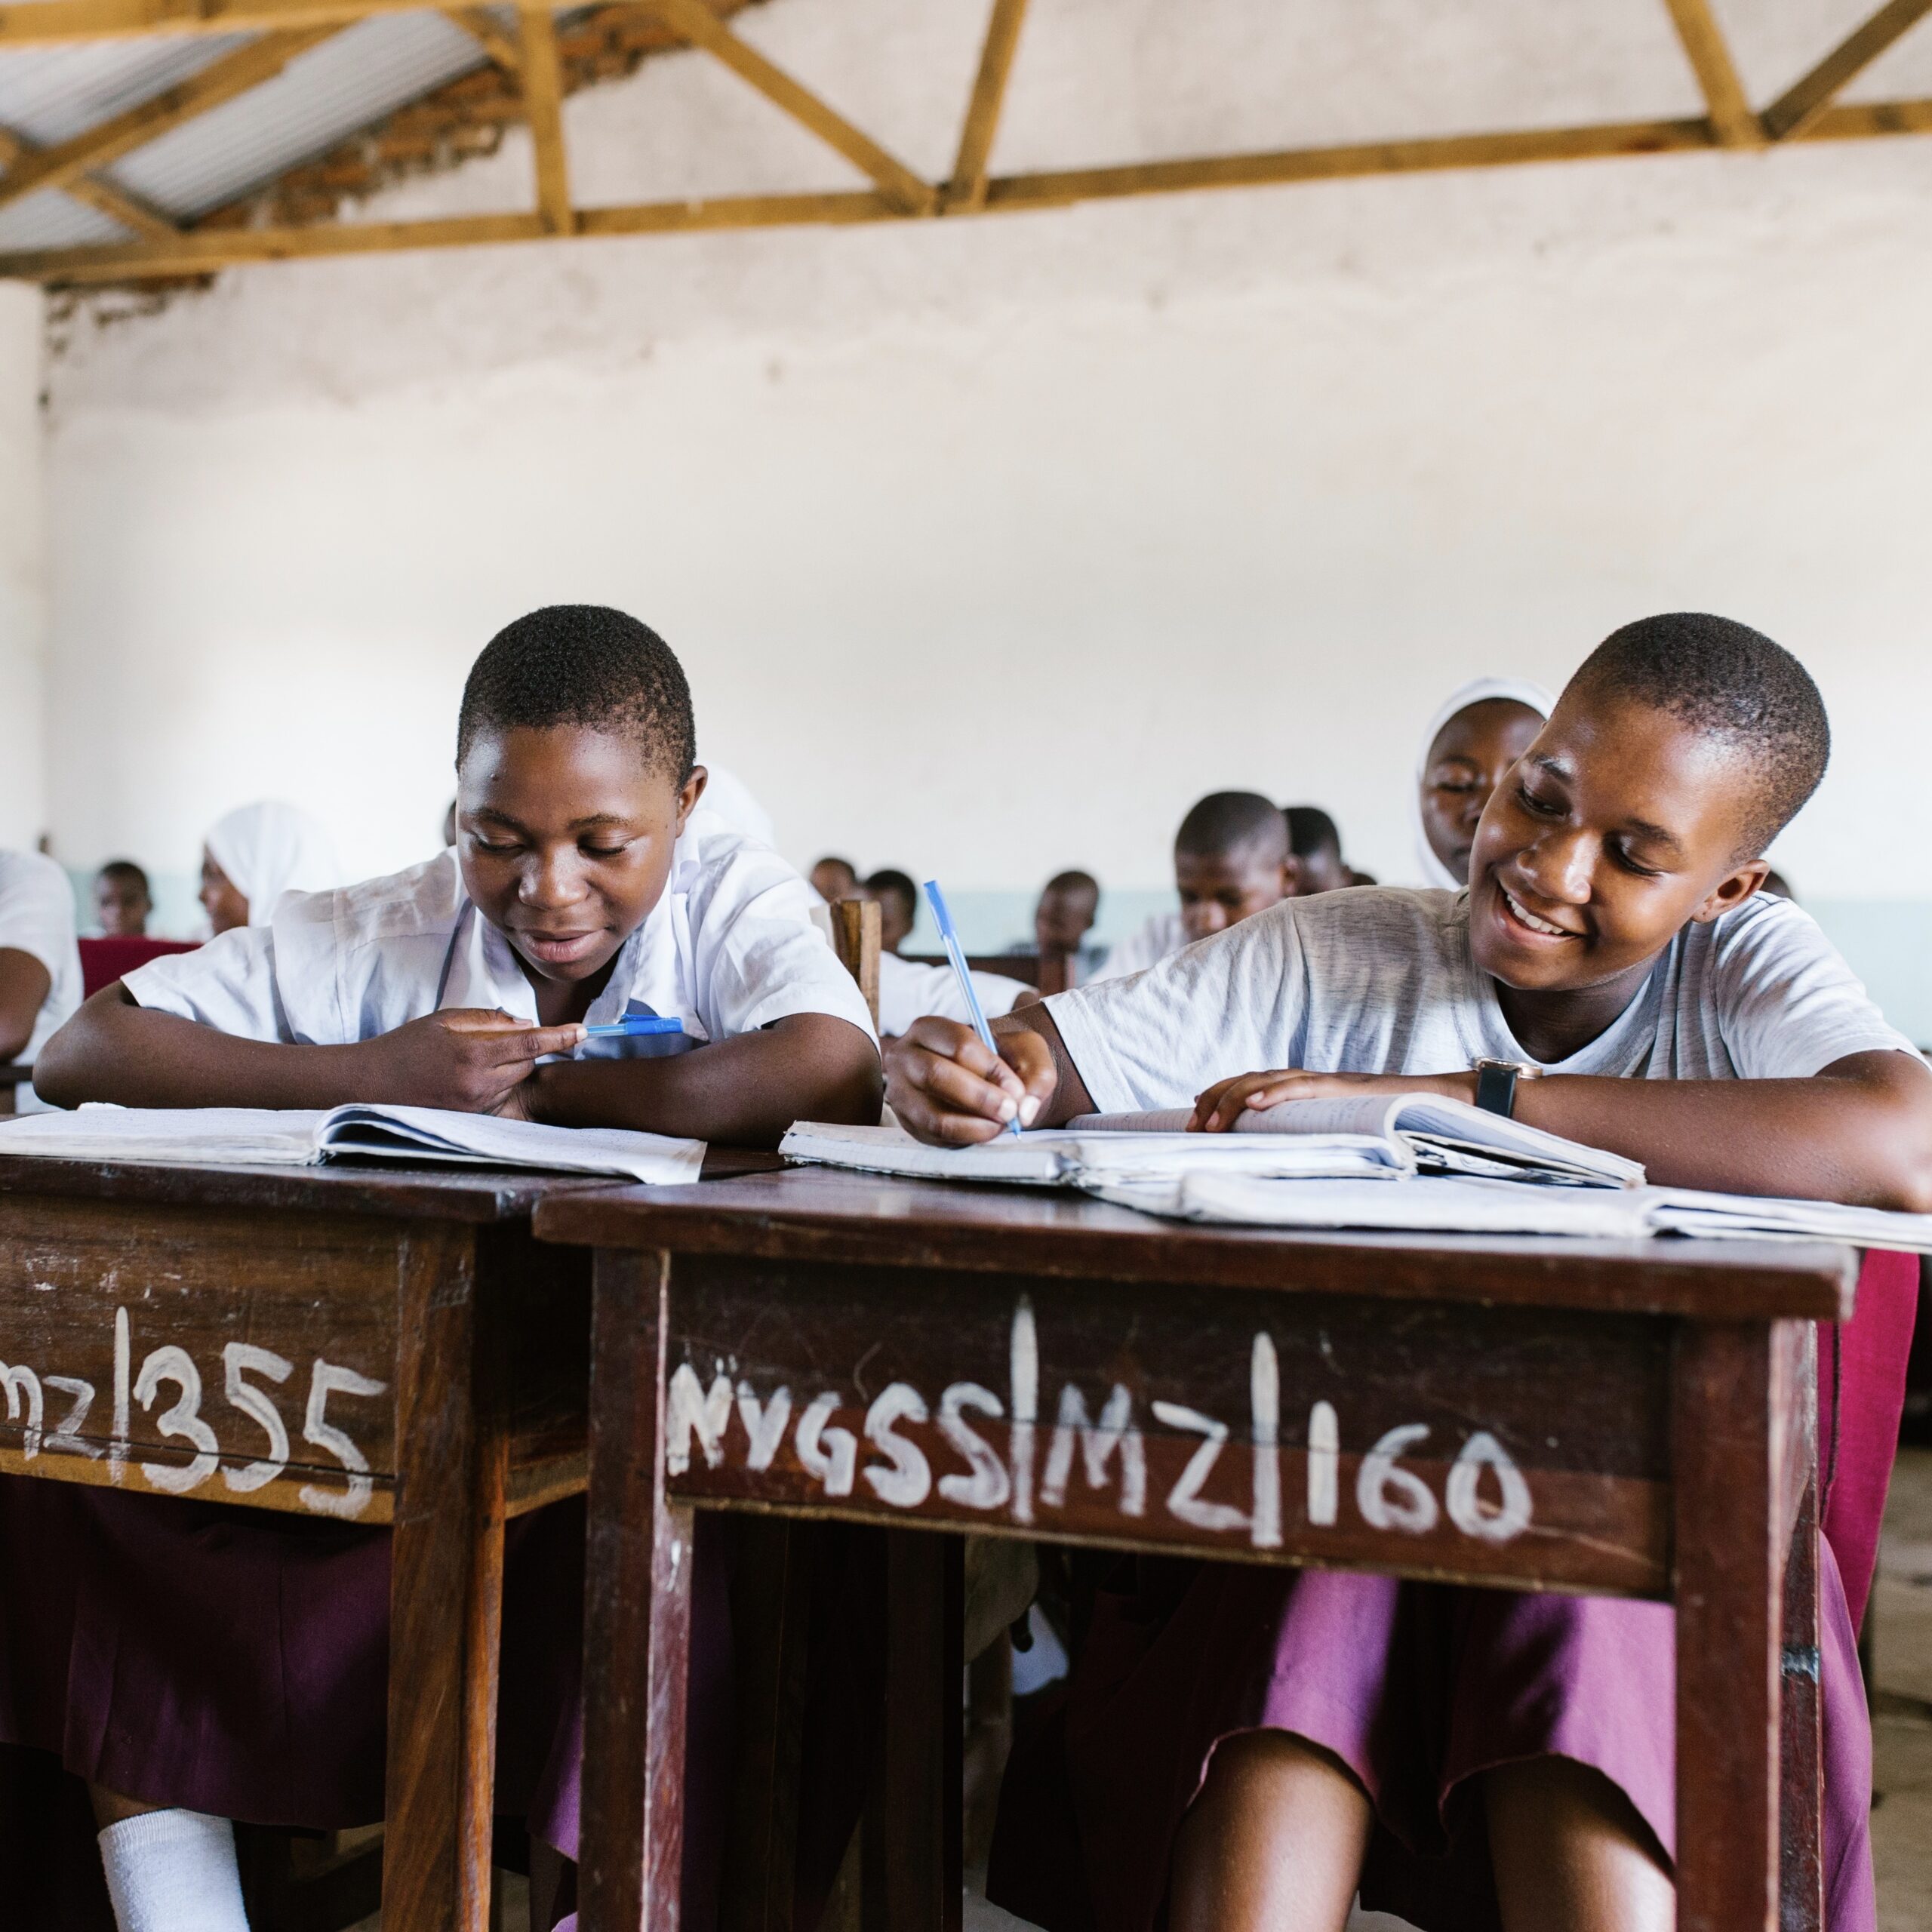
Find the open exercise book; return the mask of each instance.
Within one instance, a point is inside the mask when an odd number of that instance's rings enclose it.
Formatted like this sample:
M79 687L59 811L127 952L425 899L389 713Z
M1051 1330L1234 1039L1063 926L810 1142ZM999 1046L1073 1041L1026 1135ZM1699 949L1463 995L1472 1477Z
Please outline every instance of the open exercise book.
M668 1185L698 1180L704 1154L703 1143L620 1130L555 1127L477 1114L403 1106L349 1105L326 1111L241 1109L149 1109L90 1104L75 1112L36 1113L0 1124L0 1154L197 1165L312 1165L336 1157L375 1158L413 1164L478 1165L618 1177L645 1184Z
M1932 1218L1811 1201L1766 1198L1647 1186L1638 1164L1447 1099L1415 1095L1298 1101L1247 1117L1231 1135L1186 1134L1186 1112L1096 1116L968 1149L941 1149L915 1141L895 1124L871 1129L801 1122L780 1149L791 1160L918 1177L1066 1186L1162 1217L1229 1225L1640 1238L1669 1233L1710 1238L1810 1238L1932 1254Z

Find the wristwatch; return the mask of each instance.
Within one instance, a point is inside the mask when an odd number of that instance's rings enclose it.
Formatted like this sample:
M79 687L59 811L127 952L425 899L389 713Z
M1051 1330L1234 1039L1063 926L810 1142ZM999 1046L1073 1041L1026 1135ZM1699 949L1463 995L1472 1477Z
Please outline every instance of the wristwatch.
M1478 1074L1475 1103L1480 1109L1506 1117L1513 1116L1518 1081L1540 1078L1543 1069L1534 1063L1480 1057L1472 1060L1472 1068Z

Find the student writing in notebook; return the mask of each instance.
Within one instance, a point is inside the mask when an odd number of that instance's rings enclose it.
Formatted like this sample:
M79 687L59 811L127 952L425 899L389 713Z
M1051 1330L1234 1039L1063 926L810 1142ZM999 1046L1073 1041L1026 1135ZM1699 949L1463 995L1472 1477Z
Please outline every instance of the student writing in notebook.
M470 672L457 724L458 847L392 878L282 901L270 919L141 969L94 997L63 1032L49 1066L62 1101L307 1107L383 1100L768 1143L795 1117L875 1121L881 1074L866 1003L812 921L810 888L769 850L693 813L703 789L687 682L672 651L646 626L614 610L567 606L532 614L494 638ZM0 1608L0 1743L27 1747L89 1786L120 1932L242 1932L229 1818L334 1829L382 1816L388 1533L208 1503L0 1478L0 1570L66 1580ZM562 1504L520 1519L512 1534L506 1637L500 1801L543 1841L573 1854L581 1512ZM700 1537L694 1749L706 1756L706 1690L728 1635L720 1574ZM640 1011L682 1020L681 1053L631 1057L620 1040L570 1058L585 1026ZM705 1924L716 1865L699 1801L688 1921ZM88 1932L100 1921L49 1918L42 1932ZM8 1862L7 1786L0 1786L0 1870Z
M1215 934L1275 905L1294 890L1297 875L1283 814L1269 800L1254 792L1227 792L1208 795L1189 810L1176 835L1173 860L1180 910L1156 915L1110 951L1088 983L1124 977L1144 970L1189 943Z
M1764 848L1819 783L1829 743L1823 703L1797 660L1755 632L1715 617L1675 615L1628 626L1592 654L1487 806L1474 840L1469 892L1369 890L1293 901L1128 980L1064 994L998 1023L998 1060L962 1028L923 1020L889 1055L888 1097L909 1130L943 1143L991 1140L1009 1118L1051 1124L1083 1112L1194 1104L1198 1127L1223 1130L1244 1109L1310 1094L1425 1089L1472 1101L1488 1059L1491 1097L1531 1124L1643 1161L1659 1182L1923 1211L1932 1207L1932 1073L1883 1019L1815 924L1795 906L1760 896ZM1355 1890L1429 1931L1500 1923L1510 1932L1666 1928L1673 1922L1672 1612L1668 1606L1404 1586L1375 1577L1141 1565L1101 1600L1060 1730L1009 1774L993 1894L1055 1932L1074 1922L1054 1873L1078 1871L1080 1921L1097 1932L1272 1932L1340 1927ZM1832 1932L1869 1932L1875 1921L1867 1831L1869 1746L1845 1584L1829 1540L1821 1552L1826 1765L1826 1887ZM1058 1817L1071 1830L1028 1832L1028 1820Z

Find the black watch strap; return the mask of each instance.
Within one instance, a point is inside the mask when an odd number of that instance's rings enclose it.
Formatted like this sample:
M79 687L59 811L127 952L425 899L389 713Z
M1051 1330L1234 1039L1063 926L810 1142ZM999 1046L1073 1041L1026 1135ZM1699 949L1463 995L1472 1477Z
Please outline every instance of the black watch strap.
M1519 1072L1515 1066L1489 1063L1479 1066L1475 1103L1478 1109L1506 1117L1512 1117Z

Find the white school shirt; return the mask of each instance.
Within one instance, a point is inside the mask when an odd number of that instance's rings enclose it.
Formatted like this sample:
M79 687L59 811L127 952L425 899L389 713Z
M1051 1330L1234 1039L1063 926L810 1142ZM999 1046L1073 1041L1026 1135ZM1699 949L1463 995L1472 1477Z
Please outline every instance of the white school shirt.
M140 1005L181 1015L240 1036L300 1044L346 1044L373 1038L440 1008L500 1008L529 1023L537 1023L536 993L507 941L468 899L453 850L406 871L331 892L286 896L267 927L226 932L195 952L164 957L128 974L123 983ZM586 1017L595 1026L638 1011L681 1019L685 1035L698 1044L749 1032L798 1012L831 1014L875 1037L864 998L811 918L815 894L776 853L715 826L698 826L695 814L678 844L664 894L620 949L608 983ZM648 1040L590 1042L582 1054L628 1057L654 1049Z
M952 966L919 964L882 951L879 961L879 1031L888 1037L904 1034L920 1017L932 1014L970 1025L971 1017ZM1023 981L988 972L973 970L970 975L983 1012L988 1020L1008 1014L1028 987Z
M1047 1004L1097 1108L1121 1112L1183 1106L1220 1078L1263 1069L1428 1075L1466 1070L1478 1056L1534 1062L1509 1029L1493 980L1475 965L1469 949L1468 892L1364 888L1287 900L1137 976L1055 995ZM1916 1051L1884 1017L1810 915L1792 903L1758 895L1709 924L1687 925L1672 940L1626 1009L1599 1037L1562 1061L1540 1063L1549 1073L1679 1078L1807 1078L1839 1059L1866 1051Z
M1180 952L1189 943L1181 914L1177 911L1151 915L1141 928L1115 945L1083 983L1091 985L1133 976Z
M82 1003L83 982L76 940L74 897L67 875L57 863L41 854L0 851L0 949L18 950L40 961L49 974L51 986L19 1059L21 1064L32 1064L45 1042ZM14 1089L14 1107L20 1112L46 1110L48 1106L28 1085Z

